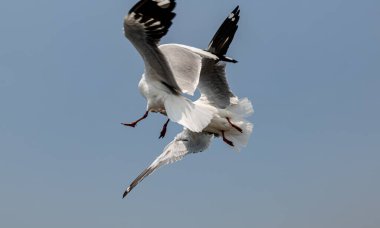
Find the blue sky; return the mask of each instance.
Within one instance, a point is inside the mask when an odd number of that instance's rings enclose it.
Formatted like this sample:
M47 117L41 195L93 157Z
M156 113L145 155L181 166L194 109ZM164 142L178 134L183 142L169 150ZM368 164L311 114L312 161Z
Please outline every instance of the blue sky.
M125 200L120 199L124 189L162 150L181 128L171 123L166 139L158 140L159 131L166 118L153 114L135 129L121 127L120 122L133 120L142 115L145 108L145 99L138 93L137 85L143 70L143 63L135 50L122 34L122 19L135 1L92 1L88 0L68 1L37 0L33 1L16 1L4 0L0 6L0 227L93 227L165 227L301 227L342 227L346 228L379 227L380 184L378 180L380 171L380 94L379 90L380 82L380 2L375 0L322 0L318 1L304 0L239 0L178 0L175 21L163 43L175 42L205 48L221 22L238 3L241 7L241 19L239 29L228 55L240 60L238 64L228 66L228 78L234 92L241 97L248 97L253 101L255 113L250 119L256 125L248 147L237 154L219 139L204 153L186 157L183 161L164 167L142 182Z

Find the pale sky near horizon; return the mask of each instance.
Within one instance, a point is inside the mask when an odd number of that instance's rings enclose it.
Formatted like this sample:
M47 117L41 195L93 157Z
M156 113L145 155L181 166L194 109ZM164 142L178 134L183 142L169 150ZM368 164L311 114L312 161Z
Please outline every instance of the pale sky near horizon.
M228 53L240 63L227 65L228 77L232 90L240 97L248 97L253 102L255 113L250 119L255 126L249 145L238 154L217 138L206 152L189 156L179 162L162 168L147 178L129 194L127 199L120 199L126 186L162 152L163 147L182 129L174 124L170 125L165 139L157 139L165 117L153 114L134 129L123 127L119 123L139 118L145 111L145 101L138 91L137 85L143 70L142 59L122 33L122 19L135 2L130 0L102 1L78 0L59 1L53 0L17 1L3 0L0 4L0 227L8 228L127 227L135 228L152 227L193 227L338 228L376 228L380 226L380 182L380 90L380 2L376 0L291 0L287 1L241 0L177 0L176 15L169 33L161 43L179 43L205 48L215 31L232 9L239 3L241 10L240 27Z

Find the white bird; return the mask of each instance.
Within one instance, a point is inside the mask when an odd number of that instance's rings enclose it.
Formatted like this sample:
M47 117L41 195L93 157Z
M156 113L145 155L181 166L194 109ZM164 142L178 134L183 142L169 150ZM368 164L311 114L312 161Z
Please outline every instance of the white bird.
M217 111L210 123L202 132L198 133L185 128L164 149L163 153L156 158L129 186L123 194L123 198L140 182L161 166L172 163L181 159L188 154L201 152L207 149L211 141L214 136L222 136L224 141L230 145L238 149L246 145L253 129L253 125L244 118L253 113L253 109L250 101L246 98L239 100L230 90L226 79L225 70L225 64L212 60L203 59L200 81L198 87L201 92L201 98L194 102L214 107ZM209 45L208 50L218 55L225 55L238 27L237 24L239 20L239 7L236 7L219 28Z
M207 107L214 110L214 114L212 120L203 131L213 133L222 136L224 142L231 146L235 146L235 148L240 149L242 145L246 144L245 134L240 134L244 129L252 127L243 121L244 117L251 115L253 111L250 101L246 98L239 100L231 91L228 85L225 74L225 63L213 59L203 58L199 82L197 87L201 93L201 97L193 103ZM210 42L207 51L212 53L218 56L222 59L229 62L238 62L235 60L225 56L230 45L238 28L238 23L240 19L240 10L238 5L228 16L219 28ZM160 138L164 136L169 120L164 125ZM170 51L166 56L169 59L175 59Z
M201 132L210 122L215 111L211 106L206 106L200 103L196 104L182 95L182 93L193 94L198 85L202 62L202 58L209 58L215 60L219 59L217 56L203 50L183 45L175 44L158 45L159 41L167 32L176 14L172 12L176 5L175 0L140 0L137 4L132 7L128 14L124 19L124 31L125 35L138 51L144 60L145 70L140 81L138 86L141 93L147 100L147 107L144 116L137 120L131 123L122 123L127 126L135 127L138 122L146 118L149 112L159 112L168 116L169 119L180 124L194 132Z
M218 136L222 136L223 141L239 150L242 147L246 145L253 128L252 124L244 119L253 113L252 103L247 98L239 99L230 89L226 77L225 63L208 59L203 59L200 79L198 87L201 93L201 97L193 103L200 104L205 106L210 105L214 107L216 111L210 123L203 131L212 133ZM228 49L238 28L238 24L240 17L240 10L238 5L228 16L218 30L209 44L207 51L211 52L218 56L225 56Z

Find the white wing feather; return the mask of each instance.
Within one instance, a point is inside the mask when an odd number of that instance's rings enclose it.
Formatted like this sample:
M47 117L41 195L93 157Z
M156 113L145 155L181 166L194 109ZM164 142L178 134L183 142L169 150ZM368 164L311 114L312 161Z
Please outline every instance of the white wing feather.
M208 148L213 137L213 135L206 133L195 133L188 130L184 129L181 133L177 134L173 141L168 144L164 149L163 153L156 158L151 164L151 165L144 170L129 186L123 194L123 198L139 183L146 177L148 176L160 167L180 160L188 154L193 153L201 152Z

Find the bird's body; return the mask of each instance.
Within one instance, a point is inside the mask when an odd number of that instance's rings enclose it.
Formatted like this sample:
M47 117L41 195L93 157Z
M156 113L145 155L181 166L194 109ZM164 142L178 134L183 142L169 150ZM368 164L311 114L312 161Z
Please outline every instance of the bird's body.
M167 87L157 81L155 81L147 82L145 75L144 73L138 85L138 86L140 93L145 97L147 101L147 105L146 110L150 112L158 112L166 115L166 112L164 106L165 97L171 95L171 93Z

